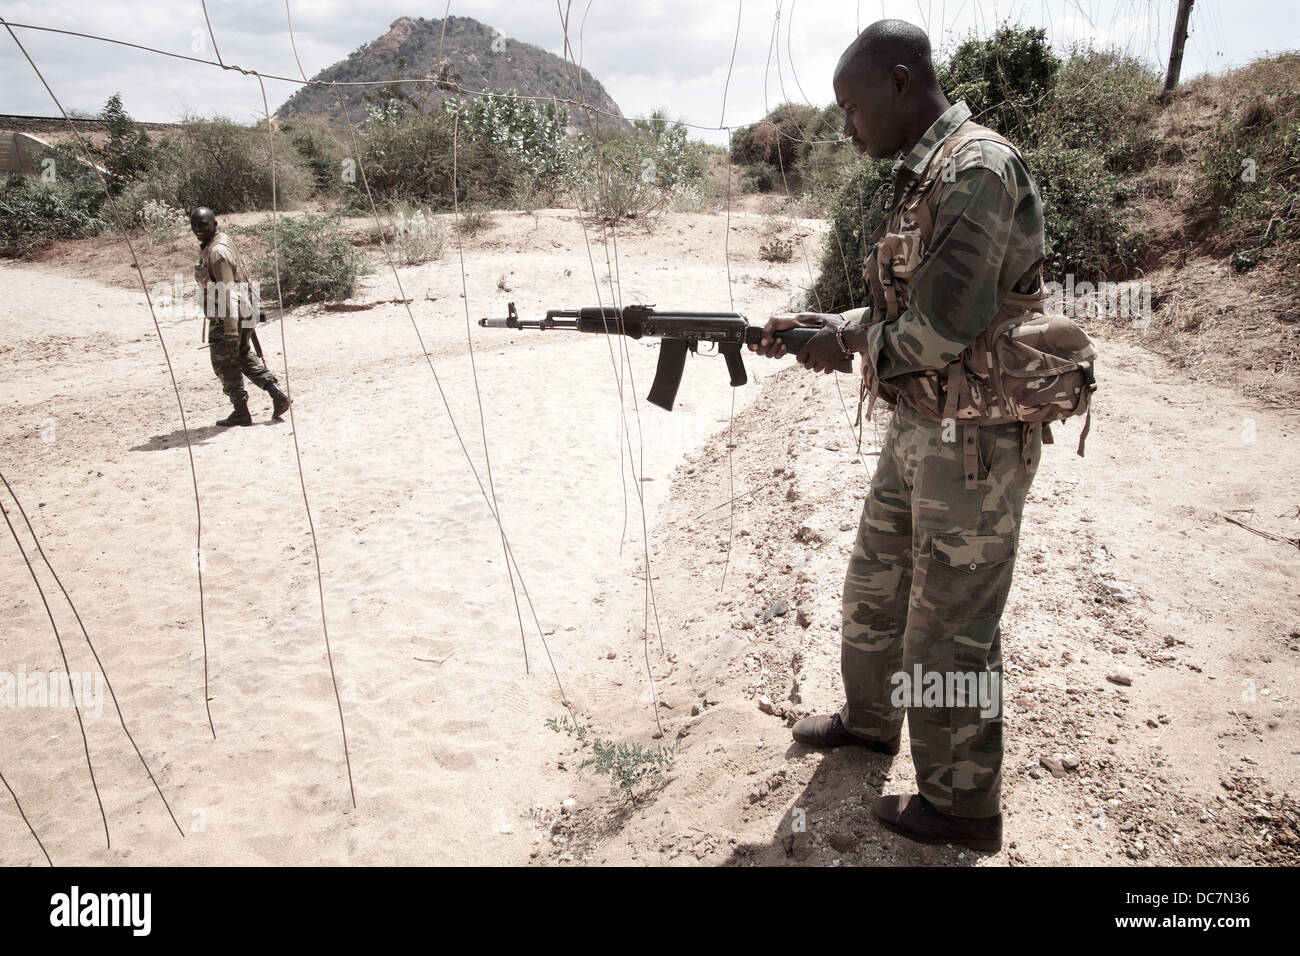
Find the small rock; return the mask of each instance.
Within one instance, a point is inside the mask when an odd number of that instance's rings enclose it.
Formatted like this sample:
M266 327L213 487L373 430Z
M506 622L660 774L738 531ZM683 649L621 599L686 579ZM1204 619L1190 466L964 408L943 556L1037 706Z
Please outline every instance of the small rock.
M1126 666L1121 664L1117 665L1107 672L1106 679L1115 684L1122 686L1130 686L1133 681L1133 672Z
M856 527L855 523L851 521L845 521L841 522L840 527L840 531L845 532L852 530Z
M774 714L774 706L771 700L767 695L764 695L759 698L758 706L761 712L770 715Z
M576 805L576 800L573 798L567 798L562 803L561 807L563 814L570 815L575 811Z
M701 708L698 703L693 705L690 712L690 716L694 717L699 716L701 712Z
M779 600L769 607L763 616L765 622L770 621L775 617L781 617L788 613L789 609L789 604L784 600Z
M820 534L813 529L806 525L802 525L795 535L795 539L805 544L815 544L819 543L823 540Z
M1066 754L1061 759L1061 764L1064 769L1072 771L1076 771L1080 764L1080 759L1077 755L1071 754Z
M611 660L616 660L618 655L617 651L611 650L606 654L606 659Z
M1062 777L1065 773L1062 763L1056 758L1044 755L1040 759L1040 765L1045 769L1049 771L1053 777Z

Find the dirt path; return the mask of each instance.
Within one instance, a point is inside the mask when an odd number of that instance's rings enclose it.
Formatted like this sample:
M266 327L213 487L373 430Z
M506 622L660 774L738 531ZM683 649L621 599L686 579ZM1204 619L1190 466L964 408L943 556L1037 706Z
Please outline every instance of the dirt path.
M574 786L582 811L560 820L547 858L626 862L869 864L1296 863L1300 858L1296 665L1300 651L1300 550L1261 538L1221 518L1223 513L1293 538L1300 532L1300 415L1252 408L1221 389L1188 390L1167 363L1134 346L1110 342L1103 349L1100 391L1086 459L1073 454L1079 424L1057 428L1027 505L1017 577L1004 620L1007 732L1004 791L1007 846L996 856L909 844L871 824L868 806L879 792L909 792L913 779L906 741L900 758L809 751L792 743L785 725L801 714L837 708L842 701L838 664L839 590L874 459L856 457L836 383L792 368L768 382L763 398L737 419L734 442L735 538L729 538L727 510L729 467L722 438L678 473L654 541L655 588L669 652L658 685L666 737L680 747L668 780L636 807L582 783ZM637 616L605 673L635 684L641 621ZM649 703L593 715L593 735L650 722ZM718 588L731 540L727 590ZM789 612L767 618L782 600ZM874 450L869 425L863 451Z

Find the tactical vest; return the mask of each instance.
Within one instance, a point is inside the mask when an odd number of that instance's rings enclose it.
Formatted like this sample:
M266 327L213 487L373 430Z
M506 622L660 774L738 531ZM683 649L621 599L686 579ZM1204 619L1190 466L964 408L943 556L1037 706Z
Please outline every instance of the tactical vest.
M252 296L252 289L244 261L230 240L225 231L217 233L207 247L203 248L200 253L200 260L195 270L195 277L201 288L201 300L205 315L214 320L219 316L209 314L210 297L209 288L216 280L211 267L211 256L219 250L232 264L234 280L237 285L237 298L236 307L240 313L235 318L241 321L253 317L255 303Z
M1090 399L1095 386L1092 369L1097 350L1085 332L1065 314L1046 314L1041 265L1031 293L1009 292L992 321L957 359L942 369L929 369L906 375L900 387L879 381L870 362L863 362L863 393L873 404L877 397L889 405L905 404L935 421L961 423L967 488L974 488L978 474L978 426L1022 422L1027 436L1031 423L1043 423L1043 443L1052 443L1049 423L1077 415L1086 416L1077 451L1081 456L1090 426ZM933 233L942 189L936 188L951 156L971 142L981 140L999 143L1020 154L1010 142L996 132L967 120L937 147L919 178L913 181L872 235L873 246L862 268L871 299L871 310L862 325L896 320L908 307L909 282L926 257Z

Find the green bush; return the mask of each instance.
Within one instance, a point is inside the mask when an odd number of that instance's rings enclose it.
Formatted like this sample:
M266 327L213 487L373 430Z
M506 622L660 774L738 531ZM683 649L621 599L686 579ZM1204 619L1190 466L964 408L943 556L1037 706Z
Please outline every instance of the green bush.
M891 192L891 162L887 160L873 161L865 158L841 188L834 202L829 234L824 242L818 277L808 291L807 301L818 311L841 312L867 305L867 293L862 274L862 266L872 232L887 210Z
M305 215L279 218L276 231L278 247L279 285L284 308L304 303L341 300L353 296L358 278L368 272L365 261L339 232L337 217ZM258 238L266 251L257 260L258 277L261 283L263 301L269 301L276 286L275 258L273 254L272 225L268 223L245 230Z
M1021 28L1002 25L988 38L973 36L962 42L949 60L938 67L939 84L951 101L966 100L977 122L1001 132L1017 143L1026 145L1034 141L1034 117L1045 109L1061 66L1059 58L1051 51L1044 28Z
M208 206L218 214L272 208L272 177L270 159L270 145L264 124L250 128L223 117L210 120L189 117L182 121L179 145L159 164L172 168L158 170L157 175L174 176L178 181L175 204L188 210L198 206ZM280 209L296 208L312 190L312 179L301 159L284 136L278 134L275 146L277 203Z
M775 188L780 172L774 167L766 163L756 163L748 168L740 179L740 188L743 193L769 193Z
M571 191L583 213L598 221L614 223L624 219L645 217L662 209L669 199L656 178L652 157L642 155L633 141L615 141L586 150L571 176Z
M1137 173L1155 161L1163 142L1150 131L1156 115L1162 78L1138 59L1120 51L1100 51L1078 46L1071 52L1056 76L1056 84L1044 108L1034 115L1032 141L1023 144L1027 148L1077 147L1083 145L1099 153L1108 171L1121 174Z
M1044 205L1046 255L1043 272L1050 278L1062 278L1068 273L1082 276L1111 277L1125 275L1125 266L1135 257L1137 240L1128 228L1122 209L1126 194L1118 177L1107 169L1101 156L1083 149L1056 148L1026 153L1026 162L1038 186Z
M108 228L108 224L98 215L102 193L97 181L91 190L85 181L63 178L48 182L11 172L0 186L0 257L29 257L59 239L90 237Z
M1290 76L1293 82L1267 87L1242 96L1217 126L1209 148L1202 155L1196 183L1196 199L1214 208L1221 233L1218 245L1238 251L1242 261L1253 265L1260 257L1257 253L1274 246L1289 246L1300 239L1300 91L1300 54L1286 54L1257 68Z
M340 197L352 185L344 177L345 170L344 159L351 158L351 151L327 122L318 118L303 117L282 123L281 130L296 151L311 179L312 194L317 197L330 198Z
M408 200L442 210L452 207L453 177L457 185L457 200L498 207L513 206L528 208L539 200L552 201L573 147L564 134L568 112L551 104L525 100L496 91L490 95L464 99L449 96L433 109L422 112L408 100L390 98L383 109L373 108L363 129L365 174L376 197L392 201Z
M821 194L823 204L848 178L853 162L853 153L840 138L844 123L844 112L834 103L822 109L806 105L786 103L774 108L760 123L738 128L732 136L731 156L734 163L746 169L741 179L742 189L751 192L768 192L778 188L793 193L812 191Z
M777 168L784 168L788 173L793 170L799 157L799 146L810 137L809 130L817 128L823 112L814 106L791 103L785 103L777 106L758 123L736 129L732 138L732 159L739 165L765 163Z

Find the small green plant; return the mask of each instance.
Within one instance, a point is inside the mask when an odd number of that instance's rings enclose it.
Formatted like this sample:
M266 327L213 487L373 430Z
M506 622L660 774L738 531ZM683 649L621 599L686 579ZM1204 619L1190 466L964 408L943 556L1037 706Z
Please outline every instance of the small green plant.
M279 281L282 298L281 306L285 308L304 303L347 299L353 295L358 278L368 271L365 261L352 247L338 230L336 217L304 215L300 217L280 217L277 230ZM272 253L272 227L268 224L249 229L265 243L266 253L258 262L264 300L270 297L265 293L275 288L275 262Z
M171 243L185 234L189 228L188 218L183 211L160 200L147 200L138 212L137 217L143 226L151 244L160 245Z
M794 246L793 242L775 237L759 246L759 257L764 261L778 263L784 263L792 261L794 257Z
M640 787L661 782L664 778L664 771L670 769L677 752L677 745L667 748L659 747L653 750L639 744L617 743L611 740L596 739L592 744L593 756L583 761L579 769L591 766L598 775L607 775L622 791L627 798L636 799Z
M459 228L463 234L471 237L488 228L493 224L494 218L488 207L479 205L469 205L461 209Z
M578 724L567 715L557 719L548 719L544 724L550 729L557 733L564 733L570 736L576 736L579 742L585 745L589 732L588 726L584 724Z
M425 207L402 201L393 204L391 217L380 228L372 227L370 231L373 239L378 242L380 238L390 243L395 258L403 265L415 265L439 259L444 253L448 232L446 224Z

